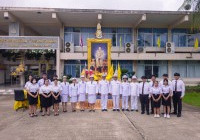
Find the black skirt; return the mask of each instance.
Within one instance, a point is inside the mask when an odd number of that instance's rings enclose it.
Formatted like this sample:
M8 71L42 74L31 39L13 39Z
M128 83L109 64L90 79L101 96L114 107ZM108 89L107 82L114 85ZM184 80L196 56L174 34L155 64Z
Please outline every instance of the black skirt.
M162 96L162 105L166 106L170 106L171 104L171 95L166 101ZM168 97L169 93L164 93L162 94L166 97Z
M36 105L38 102L38 98L35 98L31 96L28 94L27 95L29 96L27 96L29 103L29 105ZM30 93L35 96L37 93L36 91L35 93L33 92Z
M159 99L157 102L153 101L153 104L154 108L160 108L161 104L161 100ZM153 94L154 99L158 99L160 95L158 94Z
M60 94L56 100L52 95L52 103L54 104L62 102L61 101L60 96ZM59 94L55 92L53 94L56 96Z
M48 97L50 98L45 98L41 93L40 97L41 107L51 107L52 105L52 96ZM44 93L45 95L49 95L51 93Z

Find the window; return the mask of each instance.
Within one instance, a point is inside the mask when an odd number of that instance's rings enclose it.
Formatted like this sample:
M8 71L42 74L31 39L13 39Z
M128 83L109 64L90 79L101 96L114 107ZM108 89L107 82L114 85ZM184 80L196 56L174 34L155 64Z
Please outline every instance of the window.
M200 76L199 70L200 68L200 61L173 61L172 64L172 73L179 72L181 76L181 77L188 78L199 78Z
M167 41L168 34L168 30L164 28L142 28L138 29L138 46L142 46L149 47L158 46L157 43L157 42L160 37L160 41L161 47L164 47Z
M69 75L73 77L80 77L80 75L84 67L86 67L86 61L84 60L78 60L80 61L74 60L67 60L66 62L65 60L64 69L64 75Z
M200 33L196 32L192 33L191 34L190 29L173 29L172 32L172 40L175 44L176 47L194 47L195 40L196 38L200 39ZM200 46L200 41L199 44Z
M119 62L121 69L121 70L124 69L128 70L128 72L133 72L133 61L131 60L126 60L128 61L123 60L117 61L119 60L113 60L112 59L111 64L113 64L114 69L116 69L118 65Z
M140 77L144 75L148 77L146 78L151 78L151 75L154 74L158 77L161 77L163 74L168 72L168 65L167 61L159 61L151 60L147 60L145 61L138 61L137 68L137 72L136 74L139 78Z
M65 32L64 34L65 42L70 42L74 43L75 46L79 46L80 44L80 40L82 37L83 43L86 47L87 43L87 38L95 38L96 27L82 27L78 28L74 27L65 27ZM102 27L103 37L104 38L108 38L112 39L112 45L115 46L120 46L120 44L123 46L125 46L125 43L130 42L132 42L132 29L130 28L110 28ZM121 43L120 42L121 39Z

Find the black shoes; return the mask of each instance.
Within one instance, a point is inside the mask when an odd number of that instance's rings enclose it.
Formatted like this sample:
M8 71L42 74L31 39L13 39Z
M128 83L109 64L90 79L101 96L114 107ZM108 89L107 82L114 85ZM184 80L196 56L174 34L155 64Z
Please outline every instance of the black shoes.
M144 114L144 112L141 112L141 114Z
M125 110L129 112L129 109L127 109Z
M122 111L125 111L123 108Z
M138 112L138 110L135 111Z
M149 111L148 113L147 111L147 115L150 115Z
M116 109L113 109L113 111L116 111Z
M181 117L181 114L178 114L177 117Z
M106 109L102 109L102 112L107 111L109 110Z
M131 113L132 112L135 110L131 109Z
M117 109L118 113L120 110L121 109Z

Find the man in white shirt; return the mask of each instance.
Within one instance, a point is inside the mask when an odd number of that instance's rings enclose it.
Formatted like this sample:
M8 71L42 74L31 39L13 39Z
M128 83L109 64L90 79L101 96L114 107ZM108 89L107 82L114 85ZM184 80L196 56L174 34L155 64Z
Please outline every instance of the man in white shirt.
M146 110L147 115L149 115L149 100L150 96L149 92L150 86L148 82L147 84L147 77L145 76L143 76L141 77L142 81L139 85L140 103L141 101L141 114L144 114L145 112L145 108Z
M45 73L43 73L42 78L38 81L39 87L43 86L45 81L47 78L47 74ZM48 80L50 85L51 81L51 80Z
M120 93L120 85L121 85L120 81L117 80L117 75L114 74L113 79L110 83L110 88L109 88L111 96L112 94L113 106L113 111L118 111L119 112L120 111L119 107Z
M106 74L104 74L102 75L102 79L103 80L99 81L99 92L101 95L101 103L102 111L107 111L107 104L109 89L109 81L106 80Z
M81 80L78 85L78 91L80 106L80 110L81 112L85 110L85 106L86 96L86 87L85 76L83 75L81 75Z
M120 92L120 93L122 96L122 111L129 111L128 101L130 94L130 85L128 81L128 78L125 74L123 77L123 81L121 85Z
M137 113L138 111L138 103L139 89L139 83L137 81L137 77L136 76L132 76L132 82L130 84L130 88L131 102L131 111L134 111L134 109Z
M150 87L154 87L154 83L156 82L156 75L152 75L151 78L151 80L149 84L150 84ZM151 114L154 114L154 108L152 96L150 100L151 104Z
M182 105L182 98L184 97L185 93L185 86L184 82L180 79L180 74L178 73L174 73L174 78L176 79L172 81L173 91L173 100L174 110L174 114L177 114L177 117L181 117ZM178 115L177 112L177 106L178 108Z

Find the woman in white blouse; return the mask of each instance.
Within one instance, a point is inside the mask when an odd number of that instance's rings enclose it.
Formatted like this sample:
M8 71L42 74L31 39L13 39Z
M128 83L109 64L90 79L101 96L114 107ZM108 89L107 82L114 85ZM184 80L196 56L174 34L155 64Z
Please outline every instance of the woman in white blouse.
M51 93L52 89L51 91L51 86L48 84L50 84L48 79L46 79L43 86L40 87L40 93L39 91L40 95L40 99L42 110L43 111L42 116L45 116L45 111L47 115L50 116L50 108L52 105L52 97Z
M32 117L35 117L33 116L37 117L36 110L37 107L36 106L38 102L38 98L39 86L37 83L36 78L32 78L31 81L31 83L27 86L28 94L29 107L31 115L30 113L31 118Z
M71 102L72 112L76 112L76 104L78 100L78 85L76 81L76 78L73 78L72 81L72 83L69 88L70 102Z
M170 112L171 98L173 94L172 93L172 87L168 84L168 80L166 79L164 79L163 82L163 84L161 88L162 88L162 103L164 110L164 117L166 118L170 118Z
M58 116L59 114L59 110L58 112L59 108L59 103L61 102L60 95L60 94L62 90L62 86L61 88L60 84L58 84L58 80L56 79L54 79L51 89L52 99L52 101L54 109L54 116Z
M150 93L153 100L154 112L154 116L155 118L159 118L160 116L160 106L162 94L162 90L161 89L158 85L158 81L156 81L155 80L154 85L150 90Z

